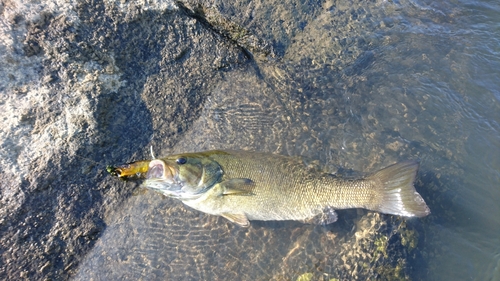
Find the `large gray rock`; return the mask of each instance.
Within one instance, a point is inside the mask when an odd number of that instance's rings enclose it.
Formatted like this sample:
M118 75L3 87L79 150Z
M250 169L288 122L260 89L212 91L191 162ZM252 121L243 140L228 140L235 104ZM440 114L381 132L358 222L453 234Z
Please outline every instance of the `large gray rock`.
M241 50L204 27L200 22L178 11L174 5L149 7L120 6L110 2L81 2L71 5L54 2L41 6L28 3L6 3L2 8L2 17L6 19L2 31L2 61L0 86L2 91L1 167L1 218L2 278L17 279L65 278L72 273L83 256L92 246L105 228L104 216L119 205L131 192L130 185L126 186L109 179L105 173L105 166L109 162L130 160L134 153L144 150L157 130L163 133L157 137L168 136L165 145L174 144L178 135L187 129L197 115L212 80L226 70L248 60ZM147 108L156 106L162 108L163 123L156 123L151 116L157 114Z

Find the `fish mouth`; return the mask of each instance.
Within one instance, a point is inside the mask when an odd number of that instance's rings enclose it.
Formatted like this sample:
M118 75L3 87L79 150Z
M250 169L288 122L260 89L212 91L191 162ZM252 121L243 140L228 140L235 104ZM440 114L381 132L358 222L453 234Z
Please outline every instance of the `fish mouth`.
M150 162L149 165L148 171L146 175L146 179L157 179L166 180L167 182L174 183L174 176L176 175L176 171L171 167L164 162L165 161L155 159Z
M144 187L152 189L157 191L169 197L178 198L182 198L182 190L183 184L179 182L178 178L178 174L177 170L173 167L164 162L163 160L155 159L149 163L148 171L146 175L146 179L143 184Z

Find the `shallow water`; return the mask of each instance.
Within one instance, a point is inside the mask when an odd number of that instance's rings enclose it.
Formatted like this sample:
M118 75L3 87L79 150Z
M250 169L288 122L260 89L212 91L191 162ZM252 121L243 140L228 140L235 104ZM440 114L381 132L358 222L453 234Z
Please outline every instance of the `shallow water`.
M151 142L158 154L219 148L248 149L291 155L301 155L318 162L330 172L337 172L341 168L370 172L402 159L420 159L421 167L416 186L433 212L428 218L409 221L418 229L420 237L410 273L413 280L500 280L500 85L500 5L494 1L412 1L338 2L332 1L324 5L283 48L284 58L278 62L258 62L257 67L247 66L226 73L223 79L216 81L200 116L174 148ZM241 276L256 279L296 279L301 273L322 271L336 278L334 265L314 259L328 253L321 244L309 241L347 232L352 225L346 222L328 229L284 223L258 223L248 232L227 225L225 221L193 211L172 200L162 200L151 193L132 197L121 210L107 219L108 228L87 261L81 265L80 280L94 275L128 279L181 276L178 270L190 262L197 271L184 275L184 279L206 279L214 276L237 277L238 271L222 273L225 267L235 269L227 259L216 255L230 255L235 262L249 260L256 268L254 274L249 274L243 262ZM242 249L260 247L254 252L240 252L214 245L236 245ZM374 215L366 212L341 212L349 221L358 216ZM304 260L304 266L294 269L288 260ZM176 248L176 255L165 255L159 248ZM114 244L132 246L116 251L105 246ZM88 270L101 262L103 266L95 273ZM209 252L212 264L202 263ZM107 262L100 257L102 252L110 254ZM191 243L191 248L178 245L186 242ZM121 266L119 270L111 270L117 263ZM325 267L318 271L315 263Z

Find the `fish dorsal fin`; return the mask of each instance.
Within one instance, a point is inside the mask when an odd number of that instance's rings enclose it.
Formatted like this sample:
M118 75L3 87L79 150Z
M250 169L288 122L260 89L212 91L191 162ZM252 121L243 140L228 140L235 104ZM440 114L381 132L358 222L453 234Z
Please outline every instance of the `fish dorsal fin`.
M220 216L222 216L227 219L233 223L237 224L242 227L247 227L251 224L245 214L241 213L224 213Z
M255 184L252 180L245 178L233 178L235 179L231 179L223 181L220 184L222 188L222 195L254 195L253 190L255 186Z

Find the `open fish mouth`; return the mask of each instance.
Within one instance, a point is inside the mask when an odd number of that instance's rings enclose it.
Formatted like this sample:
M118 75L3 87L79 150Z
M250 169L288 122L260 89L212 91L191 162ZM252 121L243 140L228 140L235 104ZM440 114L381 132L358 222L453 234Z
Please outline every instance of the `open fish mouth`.
M145 182L143 184L146 188L150 188L158 191L162 193L167 196L174 197L179 197L182 192L182 184L178 180L176 176L178 173L174 168L168 165L162 160L155 159L150 162Z
M165 170L164 164L161 162L163 161L154 160L150 162L148 170L146 177L147 179L156 178L162 178L164 173L164 168Z
M146 175L146 179L161 179L169 181L174 182L174 176L176 172L173 168L165 164L165 162L161 160L152 160L149 164L149 166L148 171Z

